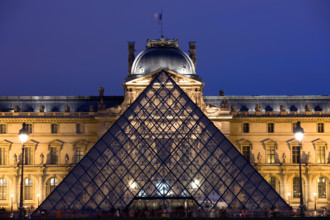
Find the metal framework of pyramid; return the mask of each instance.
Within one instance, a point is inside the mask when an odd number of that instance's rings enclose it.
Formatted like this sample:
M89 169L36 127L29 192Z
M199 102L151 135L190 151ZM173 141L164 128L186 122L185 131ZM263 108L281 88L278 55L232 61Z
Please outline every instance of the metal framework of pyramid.
M37 209L34 214L43 209L52 212L59 210L91 211L100 210L108 210L112 208L127 208L135 198L192 198L201 209L211 210L222 204L228 209L266 209L276 205L280 208L288 208L287 204L280 196L242 155L174 81L168 72L163 70L158 73L149 85L86 155Z

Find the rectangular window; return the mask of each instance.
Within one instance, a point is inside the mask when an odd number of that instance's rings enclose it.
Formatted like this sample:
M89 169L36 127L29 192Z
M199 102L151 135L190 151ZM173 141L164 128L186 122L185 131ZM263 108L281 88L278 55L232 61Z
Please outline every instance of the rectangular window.
M32 147L25 147L24 152L25 156L24 161L25 165L32 165L33 163L32 164L33 156L33 151Z
M274 133L274 123L268 123L268 133Z
M325 146L316 146L317 150L317 163L321 163L321 164L325 163Z
M6 179L2 178L0 178L0 200L6 200L7 190L7 183Z
M50 164L57 164L58 162L58 147L50 147Z
M76 163L77 163L83 158L84 154L84 152L83 147L76 147Z
M6 132L6 124L0 124L0 134L5 134Z
M33 129L33 128L32 124L26 124L26 128L28 129L29 134L31 134Z
M293 123L292 126L293 130L292 128L293 133L296 127L297 127L297 123Z
M275 146L268 146L267 149L267 163L275 163Z
M2 147L0 149L0 165L5 165L6 163L6 148Z
M299 146L292 146L292 163L299 163Z
M318 123L318 133L324 133L324 123Z
M51 133L53 134L57 134L58 132L58 124L51 124Z
M250 154L251 154L250 150L250 146L243 146L242 149L242 153L244 157L245 157L248 162L250 162Z
M83 133L83 125L81 124L76 124L76 133L79 134Z
M276 190L276 181L275 177L269 177L268 180L268 182L273 188L274 189Z
M249 123L243 123L243 133L249 133Z
M326 198L326 181L325 177L321 177L319 178L318 179L318 197L321 198Z

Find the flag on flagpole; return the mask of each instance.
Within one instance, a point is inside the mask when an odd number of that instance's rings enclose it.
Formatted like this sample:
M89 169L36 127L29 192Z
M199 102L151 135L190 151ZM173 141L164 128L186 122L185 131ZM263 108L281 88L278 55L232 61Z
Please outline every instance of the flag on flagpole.
M162 13L154 13L153 15L152 13L152 18L155 19L159 20L158 21L158 24L161 24L162 20Z

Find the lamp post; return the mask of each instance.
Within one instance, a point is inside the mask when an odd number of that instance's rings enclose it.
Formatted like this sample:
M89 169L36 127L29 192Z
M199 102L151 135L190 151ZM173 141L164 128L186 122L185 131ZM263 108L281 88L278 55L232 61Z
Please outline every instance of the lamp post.
M316 212L316 199L317 193L314 193L314 209Z
M40 195L38 192L37 197L37 202L39 208L39 203Z
M24 162L24 144L28 139L28 130L25 123L22 124L22 129L19 130L19 138L22 143L22 151L21 168L21 175L20 192L20 203L19 212L19 216L22 220L24 217L23 198L23 184L24 180L23 180Z
M288 198L288 202L290 206L290 199L291 193L289 193L291 192L287 193Z
M295 139L299 142L299 148L298 146L299 152L299 180L300 188L300 207L299 205L300 211L300 216L303 217L304 217L305 213L304 212L303 195L302 186L302 182L301 165L301 141L304 135L304 129L300 126L300 122L298 120L296 128L294 130Z
M11 212L13 212L13 200L14 194L12 194L10 195L11 199Z

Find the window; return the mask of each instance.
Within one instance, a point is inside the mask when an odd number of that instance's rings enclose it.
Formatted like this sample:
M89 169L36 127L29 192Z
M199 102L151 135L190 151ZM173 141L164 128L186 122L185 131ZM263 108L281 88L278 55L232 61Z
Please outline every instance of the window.
M318 133L324 133L324 123L318 123Z
M317 163L321 163L321 164L325 163L325 146L319 145L317 147L316 145L317 153Z
M76 124L76 133L79 134L83 133L83 125L81 124Z
M242 153L244 157L245 157L248 162L250 162L250 148L252 147L248 146L243 146L242 149Z
M5 134L6 132L6 124L0 124L0 132L1 134Z
M268 133L274 133L274 123L268 123Z
M31 147L25 147L24 152L25 155L23 156L25 156L24 161L25 165L32 165L33 163L33 148Z
M49 179L47 185L47 197L58 185L58 179L55 177L53 177Z
M57 134L58 132L58 124L51 124L51 133L53 134Z
M295 128L297 127L297 123L293 123L292 126L292 130L294 133Z
M276 190L276 178L274 177L270 177L268 178L268 182L272 187L272 188Z
M76 163L77 163L83 158L84 154L84 148L82 147L76 147Z
M267 163L275 163L275 146L267 146Z
M0 200L6 200L7 194L7 183L6 179L2 178L0 178Z
M321 198L326 198L326 181L325 177L319 177L318 180L318 197Z
M58 162L58 152L59 154L58 150L58 147L52 147L51 145L50 150L50 164L57 164Z
M243 123L243 133L249 133L249 123Z
M26 178L24 181L25 188L24 189L24 199L27 200L33 200L33 182L31 178Z
M300 182L298 177L294 177L293 180L293 198L300 198Z
M299 146L292 146L292 163L299 163Z
M7 157L6 152L6 148L4 147L0 147L0 165L6 165L6 155Z
M26 128L28 129L29 134L33 133L32 132L33 127L32 124L26 124Z

